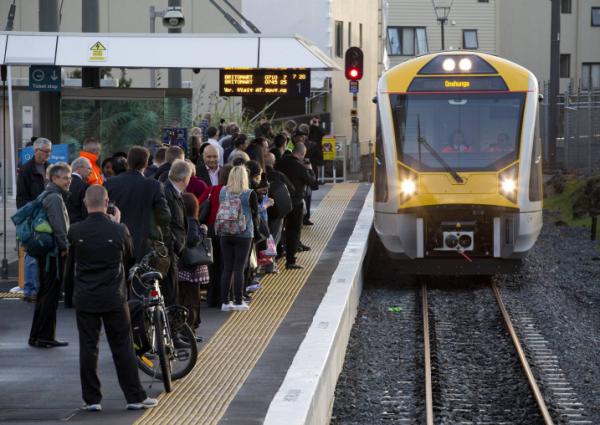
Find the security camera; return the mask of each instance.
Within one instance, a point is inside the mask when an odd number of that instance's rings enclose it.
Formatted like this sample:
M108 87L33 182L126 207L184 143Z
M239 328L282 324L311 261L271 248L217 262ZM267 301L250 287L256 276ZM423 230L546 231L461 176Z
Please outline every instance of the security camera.
M168 7L163 16L162 21L164 26L170 28L179 28L183 27L185 23L185 19L181 9L181 7Z

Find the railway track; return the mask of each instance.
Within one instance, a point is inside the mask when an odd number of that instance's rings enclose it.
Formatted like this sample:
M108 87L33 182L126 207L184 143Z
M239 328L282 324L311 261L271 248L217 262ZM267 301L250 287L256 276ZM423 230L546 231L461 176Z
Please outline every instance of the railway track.
M425 399L425 421L426 425L453 424L545 424L592 424L585 417L583 407L561 373L556 359L549 350L546 341L532 329L526 329L524 337L528 345L527 354L497 287L494 283L489 284L491 291L485 296L483 290L451 294L456 298L463 297L462 309L457 303L446 309L447 298L443 291L435 289L429 292L427 282L422 282L421 289L424 359ZM544 391L552 391L551 398L555 402L549 409L528 360L528 354L533 357L542 373L548 374L543 382ZM514 391L514 405L510 404L510 391ZM497 309L493 313L491 293ZM532 325L524 318L519 324ZM499 316L501 320L494 320L493 316ZM469 305L477 307L470 310ZM500 321L504 329L499 328ZM482 348L482 354L476 354Z

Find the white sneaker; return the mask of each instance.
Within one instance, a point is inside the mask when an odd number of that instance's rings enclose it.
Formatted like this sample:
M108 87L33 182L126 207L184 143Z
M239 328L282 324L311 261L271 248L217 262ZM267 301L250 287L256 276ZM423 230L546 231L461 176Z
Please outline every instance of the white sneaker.
M221 309L221 311L226 312L234 310L233 306L234 308L233 302L230 301L228 304L222 304Z
M249 309L248 303L247 305L245 301L244 301L240 304L234 304L232 308L235 311L248 311Z
M158 400L153 398L147 397L146 399L141 402L137 403L128 403L126 406L127 410L140 410L154 407L158 404Z
M101 404L83 404L82 408L80 409L87 411L93 412L97 412L102 410Z

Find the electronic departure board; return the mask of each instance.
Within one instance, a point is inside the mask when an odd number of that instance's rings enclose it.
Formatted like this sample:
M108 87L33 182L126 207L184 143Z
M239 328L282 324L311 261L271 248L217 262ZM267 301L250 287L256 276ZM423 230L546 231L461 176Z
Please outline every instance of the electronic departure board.
M220 69L220 96L240 96L261 95L284 96L295 96L308 97L310 94L310 70L304 69Z

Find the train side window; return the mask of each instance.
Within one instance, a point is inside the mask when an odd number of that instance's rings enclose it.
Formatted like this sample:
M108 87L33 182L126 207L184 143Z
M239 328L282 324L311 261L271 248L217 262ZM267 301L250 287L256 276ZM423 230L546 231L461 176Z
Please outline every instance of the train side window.
M376 120L376 138L374 158L375 186L375 202L388 202L388 197L387 170L383 145L383 139L381 125L381 119L379 109L377 107Z
M530 166L529 198L530 202L537 202L542 200L542 169L541 142L539 134L539 121L536 113L534 137L532 149L532 158Z

